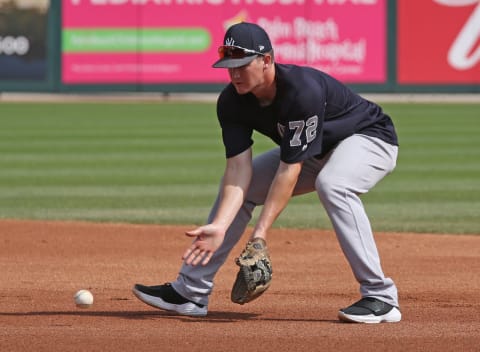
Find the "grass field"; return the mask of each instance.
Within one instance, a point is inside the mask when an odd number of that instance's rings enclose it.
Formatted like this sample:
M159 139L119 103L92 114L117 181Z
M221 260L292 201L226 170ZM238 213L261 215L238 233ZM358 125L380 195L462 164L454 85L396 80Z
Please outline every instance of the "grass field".
M224 167L224 152L215 115L215 105L211 103L144 103L0 103L0 218L13 218L106 221L140 223L196 224L203 223L216 194L218 182ZM363 198L375 229L381 231L395 231L480 234L480 104L425 104L382 104L395 121L401 145L397 169ZM315 195L294 198L275 226L305 228L330 228L330 224ZM272 146L272 142L259 135L253 151L258 153Z

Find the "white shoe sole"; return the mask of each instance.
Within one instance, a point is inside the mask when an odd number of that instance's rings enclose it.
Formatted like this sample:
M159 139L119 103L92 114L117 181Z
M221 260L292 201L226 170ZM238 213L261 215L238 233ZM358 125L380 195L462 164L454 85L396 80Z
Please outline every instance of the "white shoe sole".
M375 316L374 314L364 315L353 315L347 314L341 311L338 312L338 318L343 321L349 322L360 323L385 323L383 322L390 323L397 322L401 321L402 316L400 311L395 307L387 313L383 315L379 316Z
M145 303L153 307L177 313L181 315L192 316L206 316L208 310L206 306L200 307L195 304L191 302L179 305L166 302L158 297L148 295L134 288L133 287L132 291L135 296L140 300Z

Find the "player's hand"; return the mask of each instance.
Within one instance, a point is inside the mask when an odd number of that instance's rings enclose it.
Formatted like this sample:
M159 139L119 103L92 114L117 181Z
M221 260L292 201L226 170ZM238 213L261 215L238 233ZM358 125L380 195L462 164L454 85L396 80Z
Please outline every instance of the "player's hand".
M225 230L212 224L207 224L209 225L202 226L194 230L188 231L185 234L190 237L195 237L195 239L190 247L185 252L182 257L187 265L196 265L200 263L205 266L210 260L214 253L220 246L223 242L225 235Z

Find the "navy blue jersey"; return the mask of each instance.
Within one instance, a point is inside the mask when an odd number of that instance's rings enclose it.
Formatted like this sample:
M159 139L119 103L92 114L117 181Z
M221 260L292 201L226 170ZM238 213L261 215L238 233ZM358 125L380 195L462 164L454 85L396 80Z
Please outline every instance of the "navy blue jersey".
M281 160L287 163L296 163L312 157L321 158L344 139L354 134L362 134L379 138L392 145L398 145L397 138L393 123L389 116L385 114L379 106L363 98L329 75L313 68L282 64L275 64L277 89L274 101L267 107L260 106L255 96L250 93L239 96L232 84L227 85L220 95L217 102L217 114L222 130L223 141L228 159L246 150L253 144L252 135L255 130L271 138L281 149Z

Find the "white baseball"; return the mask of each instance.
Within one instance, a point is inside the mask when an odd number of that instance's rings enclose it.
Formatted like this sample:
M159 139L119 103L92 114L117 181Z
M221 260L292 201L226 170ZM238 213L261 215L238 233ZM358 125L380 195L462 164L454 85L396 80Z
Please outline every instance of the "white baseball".
M93 303L93 296L91 292L85 289L82 289L77 292L74 297L75 303L77 307L82 308L89 308Z

